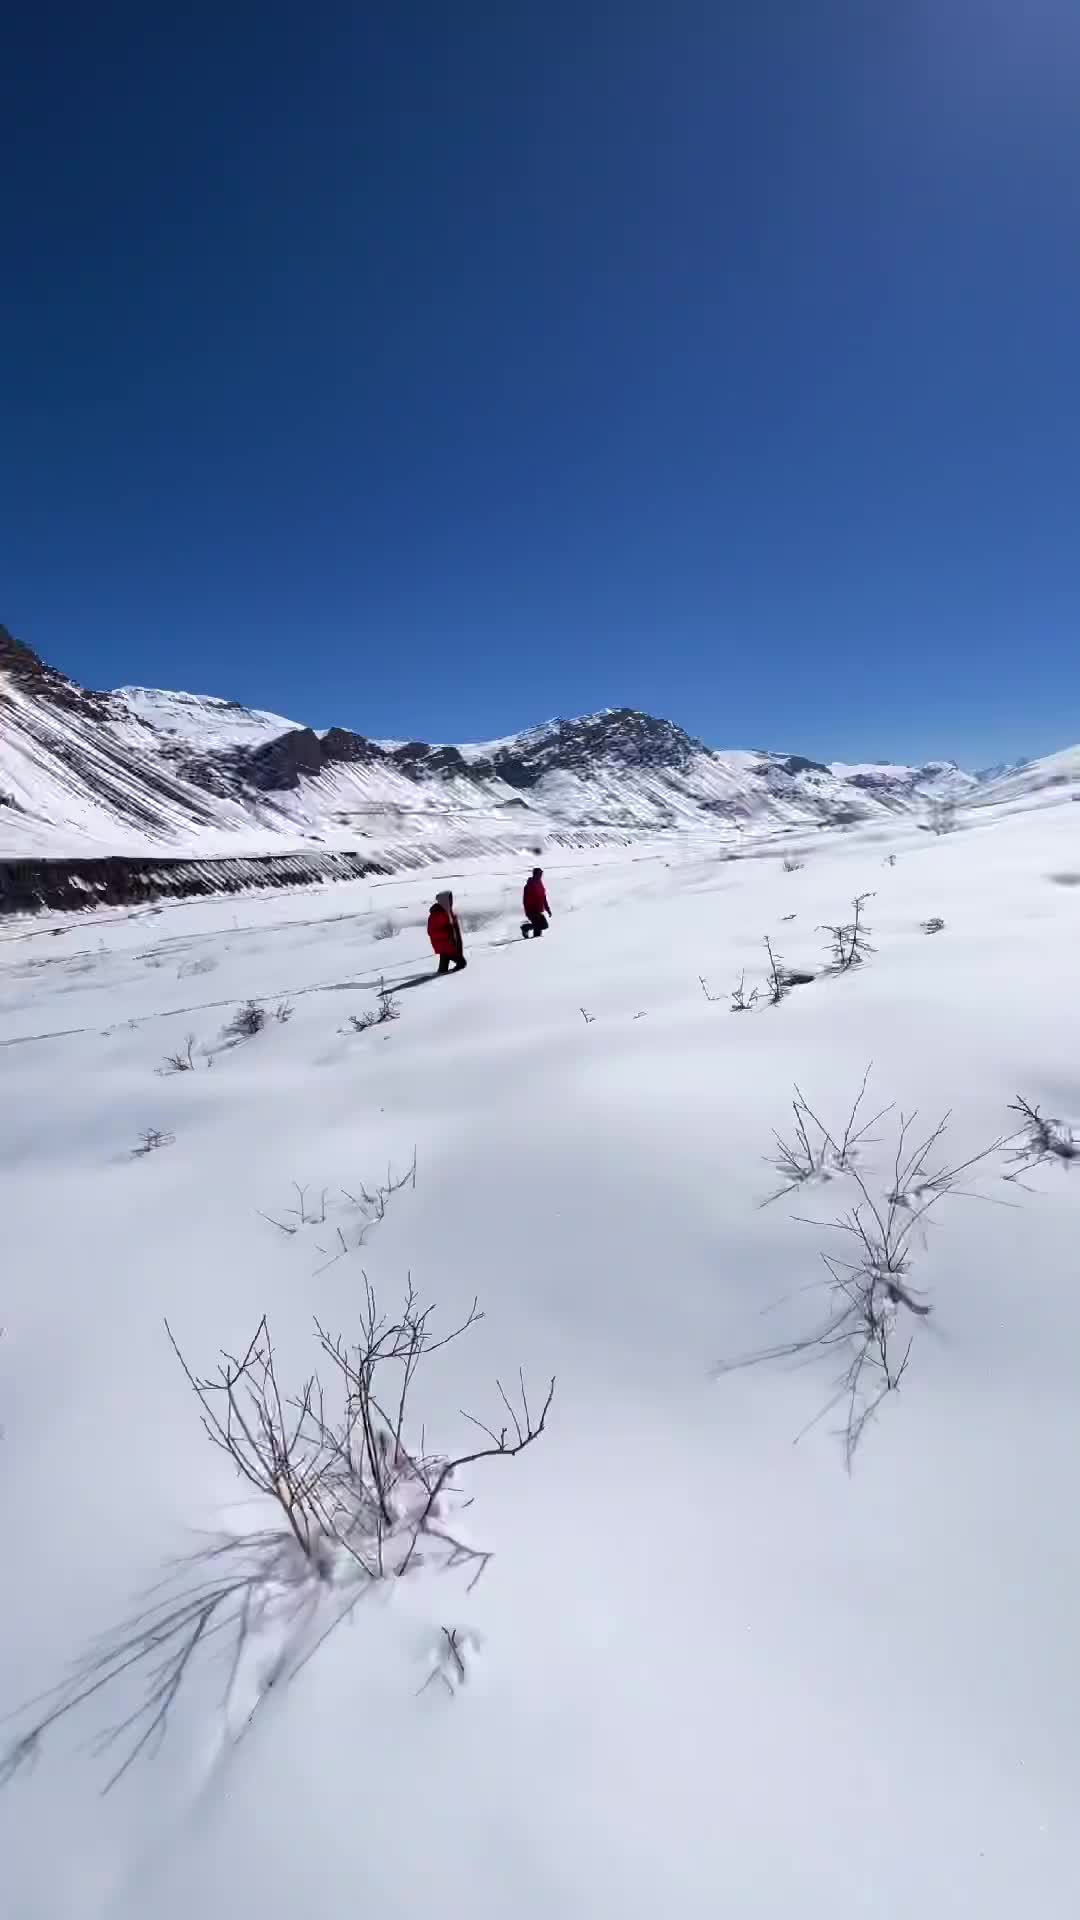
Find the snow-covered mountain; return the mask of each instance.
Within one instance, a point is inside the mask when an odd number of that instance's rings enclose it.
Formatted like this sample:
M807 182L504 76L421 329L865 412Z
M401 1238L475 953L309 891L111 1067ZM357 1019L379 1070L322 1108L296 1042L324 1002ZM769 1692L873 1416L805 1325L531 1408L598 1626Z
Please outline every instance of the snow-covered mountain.
M848 825L926 807L931 800L989 800L999 789L1023 791L1080 778L1080 749L983 781L950 763L826 765L798 754L712 749L671 722L623 708L557 721L500 740L463 746L378 741L337 725L319 733L297 721L209 696L132 687L93 693L58 673L0 627L0 856L98 856L104 854L246 854L307 846L358 847L392 865L524 846L599 844L677 830L773 831L819 825Z

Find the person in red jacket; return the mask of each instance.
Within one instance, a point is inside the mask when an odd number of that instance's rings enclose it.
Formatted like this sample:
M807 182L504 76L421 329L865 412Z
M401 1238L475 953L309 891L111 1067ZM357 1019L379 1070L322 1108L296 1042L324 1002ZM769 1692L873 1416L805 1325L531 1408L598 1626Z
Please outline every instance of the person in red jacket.
M460 923L453 907L453 893L448 890L438 893L430 910L427 928L432 947L439 960L438 973L443 976L452 968L456 971L466 968Z
M521 929L523 938L528 938L531 932L534 937L540 937L548 927L548 919L551 911L543 880L543 870L537 867L525 884L523 892L523 908L526 917Z

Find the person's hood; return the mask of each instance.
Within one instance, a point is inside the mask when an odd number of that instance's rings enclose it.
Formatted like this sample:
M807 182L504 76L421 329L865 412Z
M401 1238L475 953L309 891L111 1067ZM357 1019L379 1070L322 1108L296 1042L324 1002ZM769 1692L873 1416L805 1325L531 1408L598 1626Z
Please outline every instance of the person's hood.
M448 891L438 892L435 898L435 904L441 907L448 913L452 911L452 892Z

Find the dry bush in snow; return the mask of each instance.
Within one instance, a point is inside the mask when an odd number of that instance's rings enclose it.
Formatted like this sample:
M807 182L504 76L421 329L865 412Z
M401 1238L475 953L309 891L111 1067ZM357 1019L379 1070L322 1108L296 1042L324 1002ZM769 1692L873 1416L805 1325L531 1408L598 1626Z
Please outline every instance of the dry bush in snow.
M819 928L830 936L830 962L833 972L845 972L863 964L876 950L870 942L869 936L872 930L865 925L864 910L866 901L873 897L873 892L865 892L852 900L853 918L848 924L832 925L827 923Z
M779 1005L787 991L788 983L786 972L781 957L774 954L769 937L765 935L764 940L768 958L767 990L770 1004L774 1006Z
M183 1049L165 1057L163 1063L156 1071L163 1077L194 1070L193 1050L195 1045L195 1034L189 1033L185 1039Z
M308 1202L308 1188L294 1181L292 1185L296 1198L296 1205L285 1210L287 1217L284 1222L261 1212L259 1216L288 1236L294 1236L302 1226L324 1224L326 1219L326 1202L328 1189L322 1189L317 1201Z
M782 862L782 868L785 873L792 873L803 869L805 865L805 861L797 857L790 855L786 855Z
M226 1660L225 1738L239 1738L272 1687L287 1684L378 1582L461 1569L473 1586L492 1556L464 1532L459 1518L468 1505L459 1476L482 1461L515 1458L543 1434L556 1382L532 1405L520 1370L511 1394L496 1380L498 1410L491 1422L463 1415L475 1438L454 1449L431 1451L416 1393L421 1368L482 1318L476 1303L460 1323L441 1334L410 1284L401 1308L386 1314L366 1278L356 1337L348 1339L315 1323L321 1366L290 1390L282 1378L265 1316L241 1356L223 1353L211 1375L196 1374L167 1325L170 1342L198 1404L206 1437L228 1460L250 1497L250 1525L174 1565L133 1616L79 1658L62 1682L16 1711L20 1730L0 1767L4 1781L34 1759L56 1725L105 1693L117 1702L117 1717L96 1742L95 1752L116 1757L106 1787L114 1785L140 1755L153 1754L166 1732L172 1708L198 1662L212 1648Z
M1040 1108L1018 1095L1009 1110L1019 1116L1022 1124L1010 1155L1016 1169L1007 1177L1017 1183L1022 1173L1042 1164L1057 1163L1066 1170L1080 1158L1080 1135L1072 1125L1055 1117L1042 1116Z
M351 1241L339 1226L336 1230L338 1245L332 1250L320 1247L319 1251L327 1256L324 1265L315 1270L320 1274L350 1251L363 1247L370 1232L384 1220L389 1201L408 1187L415 1191L417 1176L417 1154L415 1146L412 1161L401 1174L395 1174L392 1165L388 1167L385 1181L377 1183L373 1191L369 1191L365 1184L361 1183L358 1195L343 1189L343 1198L360 1214L361 1222Z
M223 1030L224 1037L234 1040L239 1040L253 1037L261 1032L266 1023L266 1010L254 1000L249 1000L236 1011Z
M379 987L377 1007L373 1010L359 1015L351 1013L348 1017L348 1029L355 1033L362 1033L372 1028L393 1022L400 1017L400 1008L398 1000L394 993L381 982Z
M747 994L745 986L745 970L736 986L731 993L731 1011L736 1013L753 1010L759 996L759 989L755 987Z
M145 1157L154 1152L175 1143L175 1134L156 1128L148 1128L141 1133L138 1144L131 1150L132 1157Z
M376 923L371 936L376 941L383 941L391 939L397 936L399 932L398 924L389 916Z
M840 1236L844 1253L821 1250L823 1310L807 1332L718 1366L718 1375L771 1361L802 1361L820 1353L838 1365L831 1395L804 1432L840 1407L844 1459L849 1471L866 1427L888 1395L898 1391L910 1361L914 1331L933 1311L910 1273L916 1249L925 1243L926 1217L943 1198L953 1195L977 1198L961 1181L1008 1144L1003 1136L961 1163L951 1163L941 1152L949 1115L923 1135L916 1131L916 1114L898 1116L895 1149L884 1171L874 1174L870 1149L880 1138L871 1131L894 1109L890 1104L863 1120L862 1111L870 1068L842 1130L825 1126L796 1087L792 1138L775 1135L777 1151L769 1163L782 1173L782 1185L762 1205L810 1185L845 1182L847 1201L833 1217L803 1222Z

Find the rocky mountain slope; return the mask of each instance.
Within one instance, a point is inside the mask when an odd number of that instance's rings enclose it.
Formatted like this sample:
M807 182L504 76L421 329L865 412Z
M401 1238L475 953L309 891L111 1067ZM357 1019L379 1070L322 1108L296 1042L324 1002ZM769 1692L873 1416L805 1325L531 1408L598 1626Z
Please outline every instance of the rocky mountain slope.
M318 847L356 849L391 866L499 849L602 843L671 831L726 830L731 836L820 825L849 825L950 800L984 800L996 787L945 762L915 768L874 763L828 766L800 755L711 749L671 722L622 708L547 724L499 741L465 746L381 742L338 726L319 732L286 718L212 697L128 687L109 693L89 692L53 669L0 627L0 858L175 854L212 858ZM1080 777L1080 754L1056 756L1055 779ZM1040 782L1036 765L1001 776L1013 789Z

